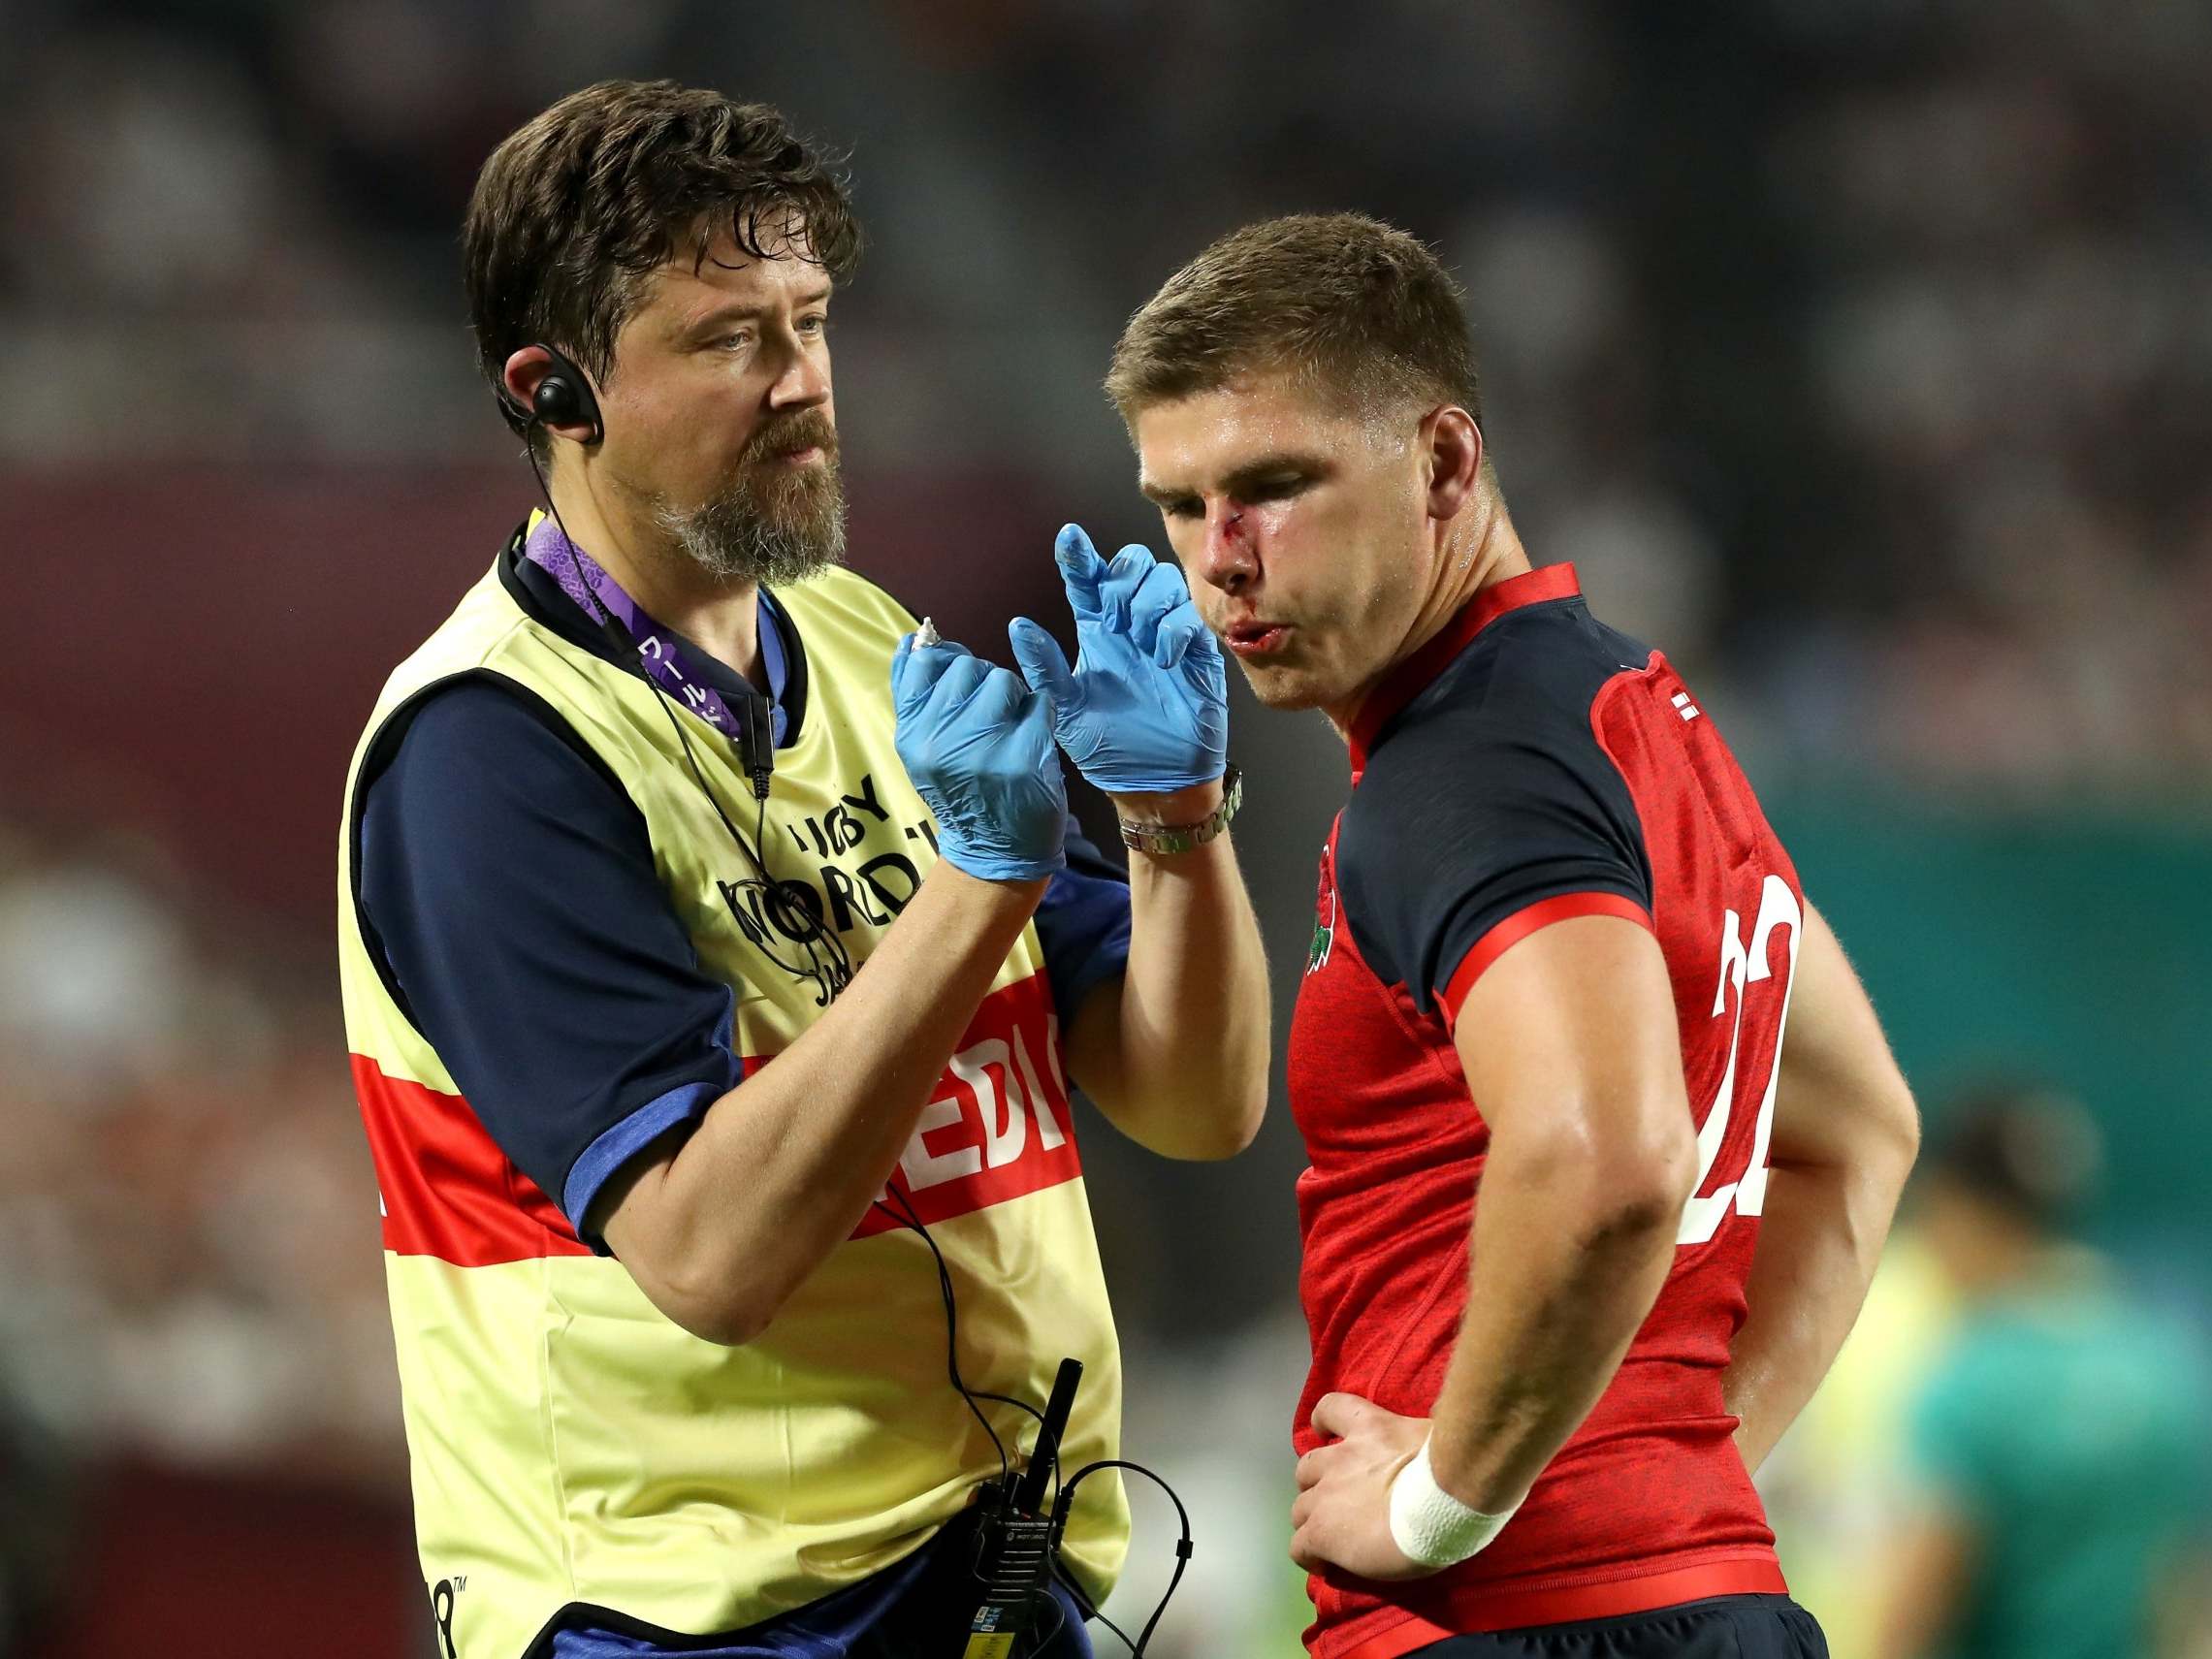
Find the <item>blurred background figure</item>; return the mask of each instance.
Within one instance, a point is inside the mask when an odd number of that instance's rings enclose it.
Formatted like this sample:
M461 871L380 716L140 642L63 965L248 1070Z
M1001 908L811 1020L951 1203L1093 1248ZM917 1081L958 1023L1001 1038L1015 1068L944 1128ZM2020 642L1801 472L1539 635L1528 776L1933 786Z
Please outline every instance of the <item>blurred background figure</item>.
M2008 1087L1961 1101L1923 1173L1919 1199L1927 1246L1957 1298L1956 1323L1908 1409L1907 1494L1891 1537L1894 1553L1881 1652L1888 1659L2004 1659L2032 1652L2052 1659L2202 1652L2212 1539L2212 1384L2196 1337L2132 1289L2074 1236L2102 1162L2096 1126L2076 1101L2047 1092Z
M2196 1332L2212 1328L2212 7L2174 0L1718 0L1710 5L1295 0L857 0L839 8L625 0L0 0L0 560L13 621L0 660L0 1388L42 1445L37 1477L0 1473L45 1597L38 1659L280 1651L428 1659L433 1631L412 1546L373 1185L336 1013L331 867L346 754L387 665L440 618L529 505L534 486L473 369L455 240L468 183L493 142L560 94L603 77L667 75L772 102L852 158L873 251L836 317L853 562L962 639L1001 639L1007 616L1060 614L1050 537L1071 517L1111 544L1160 535L1099 382L1120 324L1170 270L1233 225L1285 210L1363 208L1432 241L1468 287L1493 455L1528 545L1576 562L1599 614L1664 647L1697 686L1853 959L1923 1100L1993 1068L2049 1077L2096 1120L2111 1196L2084 1235ZM1151 1649L1161 1659L1293 1654L1306 1604L1288 1556L1289 1420L1305 1356L1295 1302L1297 1138L1278 1106L1251 1154L1223 1169L1161 1168L1088 1119L1084 1151L1129 1369L1127 1443L1191 1503L1198 1553ZM1843 1659L1870 1654L1908 1402L1950 1314L1925 1241L1901 1240L1837 1375L1774 1460L1783 1569ZM1288 1005L1345 756L1326 733L1235 706L1231 750L1248 779L1238 842ZM1171 1566L1172 1514L1135 1488L1138 1532L1115 1620L1143 1622Z

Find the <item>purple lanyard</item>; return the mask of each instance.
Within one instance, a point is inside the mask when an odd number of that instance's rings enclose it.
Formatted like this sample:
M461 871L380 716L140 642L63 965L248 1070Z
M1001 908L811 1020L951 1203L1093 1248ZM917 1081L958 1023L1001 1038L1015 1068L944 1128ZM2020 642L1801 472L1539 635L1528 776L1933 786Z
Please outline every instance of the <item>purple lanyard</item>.
M639 652L641 666L662 688L734 743L739 740L740 725L721 694L705 683L678 637L652 619L603 567L565 537L551 518L544 518L529 531L524 555L553 577L569 598L596 622L611 616L628 634Z

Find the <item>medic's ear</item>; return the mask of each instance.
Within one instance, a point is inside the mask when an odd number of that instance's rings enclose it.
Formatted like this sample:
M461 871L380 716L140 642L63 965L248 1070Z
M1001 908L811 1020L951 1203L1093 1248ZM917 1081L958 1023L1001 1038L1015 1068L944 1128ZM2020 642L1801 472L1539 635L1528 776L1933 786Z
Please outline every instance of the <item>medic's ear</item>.
M551 346L535 343L516 350L503 367L500 410L517 431L527 431L532 425L589 446L603 441L603 424L590 380L574 363Z

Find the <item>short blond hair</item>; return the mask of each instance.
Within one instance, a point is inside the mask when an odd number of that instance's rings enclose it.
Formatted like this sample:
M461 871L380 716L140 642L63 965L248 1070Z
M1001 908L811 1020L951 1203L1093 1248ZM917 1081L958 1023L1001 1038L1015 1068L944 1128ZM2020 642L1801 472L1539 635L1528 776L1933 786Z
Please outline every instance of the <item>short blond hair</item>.
M1480 389L1460 289L1436 255L1416 237L1364 214L1283 216L1247 226L1213 242L1175 274L1131 318L1116 345L1105 389L1127 424L1149 405L1218 389L1243 373L1289 370L1321 391L1366 408L1410 401L1462 406L1481 424Z

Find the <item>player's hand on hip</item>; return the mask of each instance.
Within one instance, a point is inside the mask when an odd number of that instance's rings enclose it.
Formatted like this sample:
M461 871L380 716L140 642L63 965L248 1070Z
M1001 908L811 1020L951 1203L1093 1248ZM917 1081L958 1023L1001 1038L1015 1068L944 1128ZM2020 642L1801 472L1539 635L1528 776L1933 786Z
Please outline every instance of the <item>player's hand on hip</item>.
M1025 617L1009 625L1013 655L1030 685L1053 699L1056 740L1087 780L1112 796L1166 794L1215 782L1225 773L1227 737L1226 674L1220 648L1193 603L1181 569L1158 560L1142 546L1125 547L1110 562L1101 558L1080 526L1068 525L1056 540L1055 555L1076 623L1078 656L1073 669L1052 635Z
M890 664L897 750L912 782L938 820L938 853L960 869L985 880L1019 881L1044 878L1064 865L1065 785L1053 734L1050 698L1027 688L1020 678L947 641L917 645L914 634L902 637Z
M1429 1420L1398 1416L1351 1393L1330 1393L1317 1402L1310 1420L1317 1431L1336 1438L1302 1455L1296 1470L1299 1493L1293 1507L1292 1559L1310 1572L1332 1566L1364 1579L1387 1581L1427 1576L1438 1569L1415 1564L1396 1547L1391 1528L1391 1484L1427 1442Z

